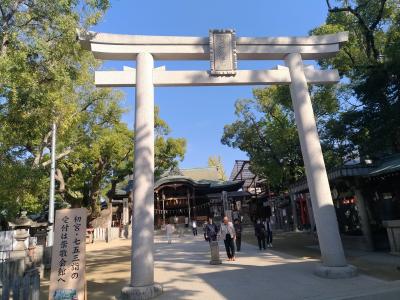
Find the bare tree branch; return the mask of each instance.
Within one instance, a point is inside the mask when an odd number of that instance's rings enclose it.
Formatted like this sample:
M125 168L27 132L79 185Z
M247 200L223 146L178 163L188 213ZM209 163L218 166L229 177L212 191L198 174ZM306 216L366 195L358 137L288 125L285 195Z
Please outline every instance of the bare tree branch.
M329 0L326 0L326 2L329 12L332 8Z
M341 49L344 51L351 61L353 66L353 68L356 64L355 60L349 51L344 48Z
M67 149L61 153L56 156L56 160L58 160L70 154L70 153L74 150L70 148L68 149ZM43 167L45 167L51 164L51 160L48 160L44 162L40 165Z
M380 8L377 16L374 22L368 27L367 23L359 12L362 7L366 5L366 2L364 5L360 5L353 9L350 5L343 7L332 7L329 0L326 0L327 6L330 13L344 12L348 12L352 14L357 20L361 28L364 33L364 36L366 44L366 52L368 57L371 58L371 53L374 60L378 60L379 56L379 52L376 47L375 42L374 31L381 20L383 15L384 8L387 0L381 0Z
M383 16L383 13L387 0L381 0L381 5L377 16L374 22L372 24L371 23L370 30L374 30L377 26L381 20Z
M5 12L3 7L0 1L0 10L2 17L3 20L5 20Z

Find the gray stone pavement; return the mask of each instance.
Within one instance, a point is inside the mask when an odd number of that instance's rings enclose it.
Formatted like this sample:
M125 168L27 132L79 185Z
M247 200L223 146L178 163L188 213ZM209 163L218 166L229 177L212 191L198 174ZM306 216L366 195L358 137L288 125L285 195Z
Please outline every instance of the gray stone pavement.
M400 285L400 281L387 282L374 278L362 275L349 279L325 279L314 276L313 271L317 260L301 259L270 250L260 252L254 245L244 244L243 249L237 256L237 261L233 262L223 261L226 257L222 244L220 245L222 265L209 265L209 250L208 245L200 236L196 239L189 236L175 240L173 244L169 245L158 235L156 246L156 281L164 285L164 294L156 299L275 299L356 299L364 295L371 295L367 299L400 299ZM392 291L385 298L376 294L385 291Z
M253 300L264 299L284 300L295 299L363 299L396 300L400 299L400 281L384 281L363 275L349 279L324 279L313 275L313 270L317 260L298 258L271 250L260 252L257 247L249 244L243 244L243 251L238 254L236 262L228 262L221 242L220 245L222 265L209 265L209 247L201 235L196 238L189 234L181 238L175 237L173 244L167 244L166 240L163 235L156 235L155 252L155 281L164 285L164 293L156 299L187 299L216 300L223 299L236 300L249 299ZM130 259L131 241L121 239L106 243L87 244L87 257L86 274L88 294L88 299L105 300L117 299L123 286L129 285L130 273ZM48 280L41 280L40 299L48 299ZM378 294L385 291L391 292L383 296ZM361 296L367 294L371 295L367 298Z
M386 252L378 252L361 250L358 244L345 242L344 243L346 257L350 263L354 265L364 274L379 278L383 280L392 281L400 280L400 256L392 255ZM318 244L318 240L315 235L305 232L290 232L274 231L274 242L275 250L300 258L320 259L320 253ZM254 234L254 229L250 228L246 228L242 237L247 242L254 245L257 244Z

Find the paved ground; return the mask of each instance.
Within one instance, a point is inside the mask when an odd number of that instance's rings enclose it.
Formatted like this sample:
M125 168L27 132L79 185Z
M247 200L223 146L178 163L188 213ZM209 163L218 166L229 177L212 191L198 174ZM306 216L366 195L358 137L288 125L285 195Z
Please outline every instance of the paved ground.
M345 249L346 256L349 263L356 266L362 273L368 275L389 281L400 280L400 256L395 256L385 252L376 252L356 250ZM296 257L303 258L320 259L320 253L318 245L318 241L314 235L306 232L274 232L274 243L275 249L281 252L292 255ZM257 244L253 228L246 228L243 238L248 243L255 245Z
M230 299L234 300L251 299L343 299L347 296L356 296L364 293L375 292L400 286L400 281L387 282L363 275L351 279L341 280L322 279L313 275L313 269L317 260L297 258L271 250L259 252L257 248L249 244L244 244L236 262L230 262L224 261L222 265L216 266L209 265L209 250L208 245L200 236L196 239L188 235L180 239L176 238L175 242L171 245L167 244L163 237L157 237L155 252L156 256L155 273L156 281L163 284L165 292L158 299ZM87 265L88 299L113 299L119 295L121 288L129 283L130 255L130 241L124 240L116 240L109 244L99 243L87 246ZM48 282L43 281L41 299L47 299L47 289ZM224 253L221 248L221 258L226 259Z

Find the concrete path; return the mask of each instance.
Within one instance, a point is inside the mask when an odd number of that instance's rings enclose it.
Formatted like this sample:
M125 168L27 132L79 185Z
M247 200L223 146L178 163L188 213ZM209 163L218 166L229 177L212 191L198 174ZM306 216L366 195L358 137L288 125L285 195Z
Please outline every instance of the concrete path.
M181 240L171 246L161 240L157 243L156 256L156 280L164 285L165 293L157 299L228 299L232 300L253 299L342 299L399 287L400 282L386 282L370 277L362 275L351 279L335 280L319 278L312 273L317 261L299 259L270 250L260 252L255 246L243 244L243 250L237 257L237 261L233 262L224 261L220 266L209 266L208 244L201 239L189 241L189 237L187 241ZM221 258L225 260L226 256L221 244Z
M316 261L295 258L275 251L269 250L261 252L254 246L247 244L243 244L243 250L237 257L237 261L233 262L223 261L227 258L221 244L221 256L224 264L215 266L209 265L209 246L201 236L194 238L188 235L182 238L176 238L173 244L167 244L163 237L157 236L155 251L156 264L155 279L164 286L164 293L156 299L201 299L212 300L223 299L236 300L278 299L283 300L296 299L359 299L357 296L395 289L400 287L400 281L387 282L363 275L350 279L337 280L323 279L313 275L313 269ZM87 250L87 273L88 299L116 299L120 292L121 288L129 283L130 261L130 240L116 240L109 244L103 243L88 245ZM41 299L46 299L48 281L42 281ZM381 296L372 296L367 299L389 299ZM396 297L390 299L400 299L400 293Z

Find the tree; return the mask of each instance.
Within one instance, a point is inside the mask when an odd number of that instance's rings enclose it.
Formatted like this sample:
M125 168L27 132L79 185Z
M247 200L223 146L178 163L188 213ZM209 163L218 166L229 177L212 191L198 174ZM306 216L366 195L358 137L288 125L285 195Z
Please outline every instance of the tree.
M386 0L368 1L364 0L352 1L327 1L329 14L325 25L313 30L312 34L322 34L349 31L349 40L342 48L339 54L334 58L320 61L320 65L324 68L337 68L344 80L338 91L341 99L341 108L339 113L327 123L326 133L332 140L339 141L336 148L350 159L367 157L378 158L387 154L400 152L400 120L396 117L400 112L400 8L397 1Z
M329 13L325 24L311 31L312 34L328 34L343 31L349 31L349 41L343 45L338 55L332 58L319 61L321 68L337 68L343 79L340 85L324 87L311 87L311 91L313 104L318 123L318 128L321 139L325 161L328 168L356 158L370 157L377 158L390 153L400 152L400 119L396 117L400 112L400 8L397 0L342 0L338 1L326 0ZM286 87L276 87L254 92L255 99L237 101L236 107L237 121L225 127L222 142L233 147L238 147L249 154L253 171L271 181L276 188L283 188L303 174L301 156L291 108Z
M99 91L111 96L115 96L97 101L93 108L81 114L81 123L76 129L76 139L79 140L79 147L75 147L71 153L58 161L57 179L59 182L59 192L63 200L73 205L81 205L82 202L91 208L91 217L96 217L100 210L98 203L102 187L106 179L111 176L113 168L118 168L128 160L133 152L133 133L121 120L123 110L119 107L119 102L121 95L107 91Z
M51 136L51 128L54 121L57 125L57 199L69 203L74 206L86 205L90 207L94 218L98 212L98 199L105 184L117 181L132 170L133 148L133 133L121 120L122 109L119 104L122 94L109 89L96 89L94 85L93 72L99 65L91 53L81 48L76 39L76 28L87 28L99 21L102 15L109 5L107 0L62 1L58 0L5 0L0 3L0 211L6 214L8 218L13 217L21 207L31 212L38 212L48 203L48 196ZM158 131L156 142L156 171L160 172L169 166L177 163L176 159L182 159L185 151L185 139L168 138L169 129L166 123L159 118L157 113L156 124Z
M262 89L253 90L254 99L242 99L237 101L235 113L238 120L224 128L224 132L221 142L231 147L238 148L247 153L250 159L251 169L257 175L268 180L272 189L277 192L286 190L289 185L304 175L304 171L301 150L293 112L289 90L287 86L275 86ZM337 111L337 101L331 86L315 86L310 89L319 130L323 130L327 116ZM329 155L330 151L326 148L324 152L328 166L336 163L333 155Z
M165 171L169 169L178 165L178 162L183 160L186 149L186 140L183 138L176 138L168 137L171 131L168 125L164 120L160 118L159 113L159 109L156 105L155 110L155 128L156 132L155 137L155 178L157 178Z
M210 156L208 159L208 166L211 167L215 167L217 170L219 175L219 179L223 181L226 181L227 179L222 161L220 156Z
M178 162L183 160L186 150L186 140L183 138L173 138L168 136L171 131L168 125L159 115L159 108L157 105L155 108L155 172L155 178L157 178L168 169L177 166ZM118 164L114 165L108 178L105 178L105 182L109 183L102 191L111 199L115 194L116 187L119 182L123 181L128 174L132 174L133 170L133 152Z
M57 122L59 140L64 142L58 144L59 157L68 155L76 145L73 133L79 122L79 115L89 101L96 101L94 90L90 84L93 70L97 64L90 54L82 50L76 40L76 28L86 27L96 23L109 5L107 0L93 1L75 1L45 0L40 1L24 0L5 0L0 2L0 167L0 177L4 179L0 183L0 209L11 217L21 205L35 212L47 201L49 158L47 154L50 146L51 126L53 122Z

